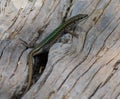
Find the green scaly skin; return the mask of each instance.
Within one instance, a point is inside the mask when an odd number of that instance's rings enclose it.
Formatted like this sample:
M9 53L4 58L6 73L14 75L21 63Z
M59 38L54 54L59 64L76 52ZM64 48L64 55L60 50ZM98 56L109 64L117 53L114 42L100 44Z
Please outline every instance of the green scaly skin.
M27 86L25 92L27 92L31 84L32 79L33 69L32 70L33 66L33 56L34 56L40 53L42 48L45 47L46 48L51 46L48 45L51 45L61 36L62 32L64 29L72 24L74 24L74 22L79 21L80 22L88 18L88 15L86 14L79 14L69 19L56 28L56 29L43 40L34 48L33 49L29 54L28 56L28 60L29 72L28 70L29 74Z

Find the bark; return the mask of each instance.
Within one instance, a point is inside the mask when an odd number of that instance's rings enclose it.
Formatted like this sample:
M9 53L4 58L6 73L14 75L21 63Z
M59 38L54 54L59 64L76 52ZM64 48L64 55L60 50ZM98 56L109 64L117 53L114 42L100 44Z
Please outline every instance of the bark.
M120 73L120 23L120 0L53 0L17 0L1 0L0 3L0 95L1 99L19 98L26 99L90 99L88 98L97 99L120 99L120 79L119 81ZM73 31L80 35L77 39L68 34L63 37L61 42L55 43L51 48L49 52L48 61L46 67L44 71L37 82L32 85L30 89L27 93L23 95L18 97L18 95L22 93L22 89L26 84L28 72L27 57L31 49L32 48L27 48L21 43L20 38L28 43L35 41L38 43L45 37L49 34L61 23L64 18L68 19L72 16L79 14L80 13L84 13L89 15L89 18L76 26L75 31Z

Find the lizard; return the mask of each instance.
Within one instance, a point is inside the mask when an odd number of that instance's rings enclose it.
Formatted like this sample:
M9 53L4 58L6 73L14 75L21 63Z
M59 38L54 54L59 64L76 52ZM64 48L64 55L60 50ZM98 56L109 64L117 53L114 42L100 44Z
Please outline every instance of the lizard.
M74 22L79 21L80 22L88 18L88 15L86 14L79 14L77 15L72 17L66 21L62 23L54 30L52 30L54 31L50 34L44 39L36 46L32 49L28 55L28 67L29 65L28 70L28 79L27 86L25 90L26 93L29 89L31 84L33 71L33 58L36 54L37 55L45 49L48 48L49 49L52 44L56 41L57 41L58 38L62 36L60 35L64 34L62 33L65 29L66 28L70 26L72 24L74 24ZM73 36L75 36L74 34Z

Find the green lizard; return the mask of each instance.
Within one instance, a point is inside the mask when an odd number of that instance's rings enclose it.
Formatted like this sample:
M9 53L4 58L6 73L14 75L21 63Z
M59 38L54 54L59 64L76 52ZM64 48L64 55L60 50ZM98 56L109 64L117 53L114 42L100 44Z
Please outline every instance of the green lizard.
M64 22L59 26L50 34L44 39L35 47L34 47L30 53L29 53L28 57L28 61L29 71L28 70L29 74L27 86L25 92L28 91L29 88L31 84L32 79L33 67L33 56L37 55L38 54L43 50L47 48L49 49L52 44L62 35L62 30L63 32L65 28L69 26L75 22L79 20L80 22L89 17L88 16L87 14L79 14L71 18Z

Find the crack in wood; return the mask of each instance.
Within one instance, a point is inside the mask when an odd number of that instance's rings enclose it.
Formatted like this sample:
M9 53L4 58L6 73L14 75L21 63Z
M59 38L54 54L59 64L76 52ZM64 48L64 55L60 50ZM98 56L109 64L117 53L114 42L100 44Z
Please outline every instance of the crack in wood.
M14 70L13 71L13 72L9 78L11 79L14 75L17 69L21 58L23 54L26 50L25 48L20 54L20 56L18 58L17 63Z
M120 60L118 60L113 66L114 68L112 69L116 71L117 70L118 70L119 67L118 67L120 64Z
M65 78L57 90L61 90L60 89L62 86L66 81L69 77L77 68L77 67L85 61L86 60L84 59L88 57L83 57L85 58L77 65L71 70L73 71L70 71L66 78Z
M120 97L120 92L116 95L115 99L120 99L117 97Z
M99 68L98 69L94 74L93 76L89 81L83 90L82 93L84 93L86 89L87 89L91 82L94 78L98 72L99 72L102 67L102 66ZM100 84L101 86L101 83Z
M1 49L0 50L2 50L0 54L0 59L1 59L5 49L6 49L10 42L8 40L4 40L0 42L1 43L0 46L2 46L2 43L6 42L5 43L7 44L3 45L4 47L5 48Z
M93 64L92 63L90 67L89 65L89 67L83 74L78 77L78 80L77 78L74 84L71 88L68 93L70 93L77 83L81 77L82 77L91 69L94 63L95 64L97 62L97 58L93 63Z
M105 86L110 80L112 78L114 74L115 73L111 73L103 83L102 82L101 88Z
M51 99L52 95L56 94L55 93L55 91L51 91L48 96L49 97L45 99Z
M46 0L42 0L42 2L41 0L42 4L40 8L39 8L37 13L36 13L32 19L32 22L34 22L36 18L37 18L41 11L41 9L42 9L44 4Z
M89 97L89 99L91 99L96 93L100 87L102 83L102 81L96 88L93 92Z
M53 14L53 12L55 12L56 9L56 10L60 2L60 0L59 1L57 1L57 3L56 2L54 2L55 5L53 6L53 8L51 9L51 12L49 14L44 23L47 23L50 17ZM56 3L56 4L55 3ZM53 9L54 8L54 9Z
M89 54L92 47L90 47L89 51L86 56L84 56L83 60L77 65L76 65L72 70L63 81L57 90L61 90L60 89L62 86L66 81L73 72L77 69L79 65L83 63L87 58Z

